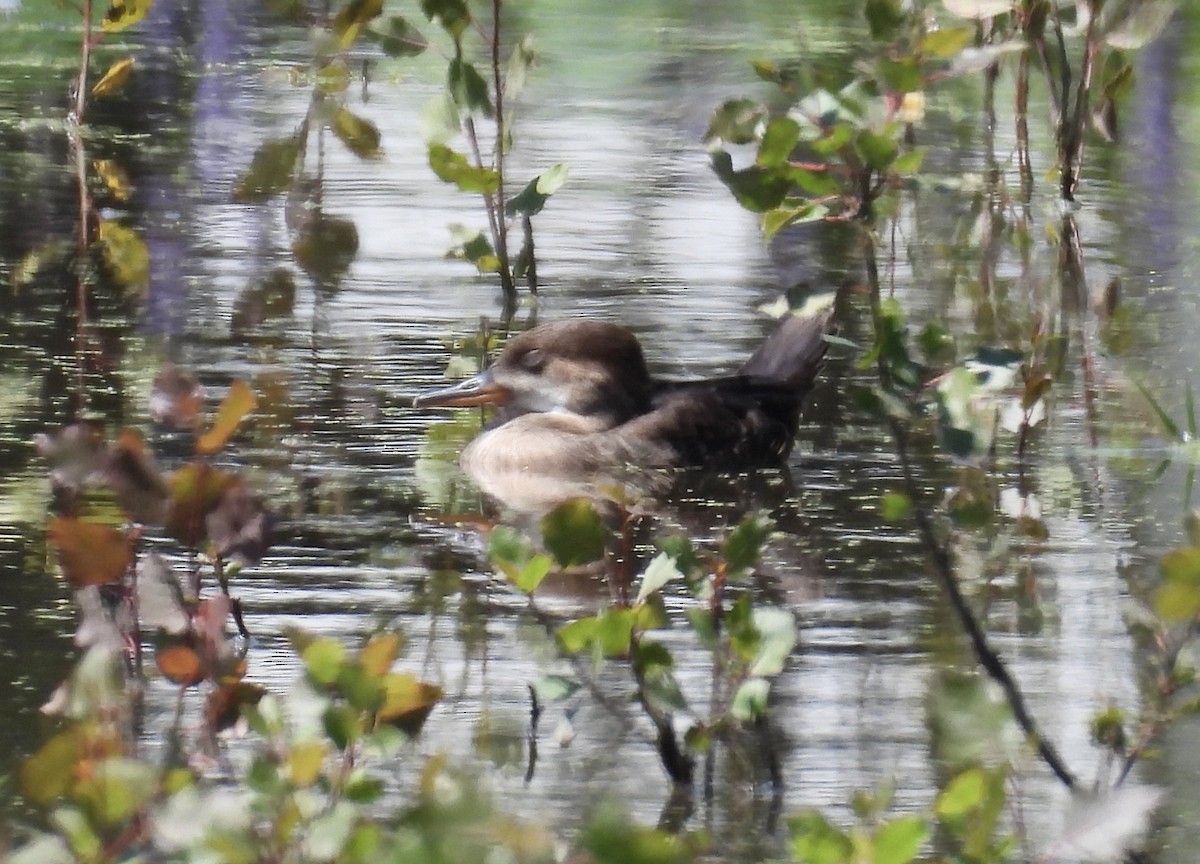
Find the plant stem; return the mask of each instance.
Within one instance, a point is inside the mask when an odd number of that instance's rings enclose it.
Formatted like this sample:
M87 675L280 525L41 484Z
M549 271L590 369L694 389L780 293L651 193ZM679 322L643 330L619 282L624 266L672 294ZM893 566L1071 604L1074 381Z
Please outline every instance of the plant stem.
M493 197L497 230L495 247L500 266L500 275L502 288L507 298L515 297L516 290L509 258L507 239L507 224L504 211L505 201L504 161L505 157L504 92L504 83L500 65L500 37L502 0L492 0L493 24L491 39L491 60L494 92L496 133L494 163L498 181L497 191Z
M1015 719L1029 740L1034 743L1040 756L1059 780L1073 790L1078 783L1053 746L1041 734L1025 702L1024 697L1000 656L991 648L983 628L972 611L958 584L949 551L938 541L930 517L918 502L918 487L909 455L906 430L902 422L888 414L887 419L895 443L907 493L913 504L912 513L921 541L930 559L933 571L971 643L979 663L993 680L1001 687ZM873 238L863 225L864 257L876 334L881 333L880 285ZM885 392L892 388L892 376L881 353L876 365L880 385Z
M87 81L89 63L92 44L92 0L84 0L82 11L83 34L82 35L79 73L76 80L76 89L74 95L73 113L77 122L82 124L86 105Z

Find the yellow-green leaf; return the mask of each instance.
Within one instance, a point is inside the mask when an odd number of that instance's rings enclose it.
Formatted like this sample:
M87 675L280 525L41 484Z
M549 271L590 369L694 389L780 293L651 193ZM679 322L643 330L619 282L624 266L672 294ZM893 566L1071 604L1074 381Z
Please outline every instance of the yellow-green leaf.
M381 676L389 672L404 643L404 637L398 632L375 634L359 652L358 662L368 674L375 676Z
M145 287L149 280L150 272L150 257L148 247L136 232L110 220L100 220L98 237L102 259L116 282L126 289L140 289Z
M103 159L92 161L92 168L109 194L118 202L127 202L132 196L133 188L128 176L122 167L113 160Z
M117 32L135 24L144 19L152 6L154 0L112 0L111 5L102 22L102 27L105 32Z
M250 387L243 381L234 381L220 407L211 429L196 440L196 452L200 455L212 455L219 451L227 442L242 419L253 410L256 404L256 398Z
M92 88L91 95L95 97L112 94L122 87L130 78L134 64L134 58L127 57L112 64L101 79Z
M21 765L20 780L22 794L33 804L44 807L67 791L71 783L76 762L79 757L79 735L74 727L61 732L48 740L27 760Z
M317 780L326 752L326 747L324 743L319 741L309 741L300 743L292 747L287 756L285 764L292 784L297 787L304 788L312 785Z
M338 12L333 23L333 28L340 38L340 47L344 50L350 47L357 38L364 24L381 14L383 7L383 0L350 0Z
M388 674L384 679L385 695L384 705L378 712L379 720L394 726L411 735L416 734L432 709L443 695L442 688L420 681L409 672Z
M333 132L342 143L356 155L362 158L374 158L380 155L380 132L374 124L357 116L345 108L338 108L331 123Z

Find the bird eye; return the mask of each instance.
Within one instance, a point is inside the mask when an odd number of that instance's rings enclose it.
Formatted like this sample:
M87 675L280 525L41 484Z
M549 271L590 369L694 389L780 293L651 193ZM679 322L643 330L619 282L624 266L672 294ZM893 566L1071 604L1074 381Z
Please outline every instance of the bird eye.
M540 372L545 363L543 352L537 348L532 348L523 355L519 360L519 364L524 368L533 372Z

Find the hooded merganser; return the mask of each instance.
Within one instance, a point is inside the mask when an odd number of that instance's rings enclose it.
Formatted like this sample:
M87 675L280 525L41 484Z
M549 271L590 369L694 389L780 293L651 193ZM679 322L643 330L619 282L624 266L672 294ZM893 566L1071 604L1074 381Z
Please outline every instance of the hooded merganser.
M810 390L825 353L831 310L827 309L788 316L739 370L729 377L689 382L664 382L651 379L637 338L621 325L589 320L571 320L538 326L512 339L492 366L476 376L449 387L423 393L414 400L414 407L463 407L490 404L501 405L496 418L463 451L460 464L485 491L508 490L513 477L555 478L563 497L594 492L595 485L623 469L698 467L735 470L781 461L792 449L803 399Z

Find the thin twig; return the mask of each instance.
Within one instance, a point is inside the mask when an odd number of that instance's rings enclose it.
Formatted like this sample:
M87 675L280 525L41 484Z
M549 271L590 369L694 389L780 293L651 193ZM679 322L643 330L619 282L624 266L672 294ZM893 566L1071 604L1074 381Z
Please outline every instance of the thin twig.
M992 679L1000 685L1016 720L1029 739L1035 742L1039 755L1061 782L1070 789L1078 783L1053 746L1042 736L1021 692L1000 656L992 649L982 627L970 608L958 584L949 551L938 540L929 516L918 502L918 486L908 452L907 431L898 419L888 414L887 419L895 444L907 492L913 504L912 513L921 540L933 566L933 571L968 637L980 664ZM873 240L866 235L864 254L876 331L880 332L879 311L879 279ZM886 390L892 389L891 376L881 355L876 364L881 386Z

